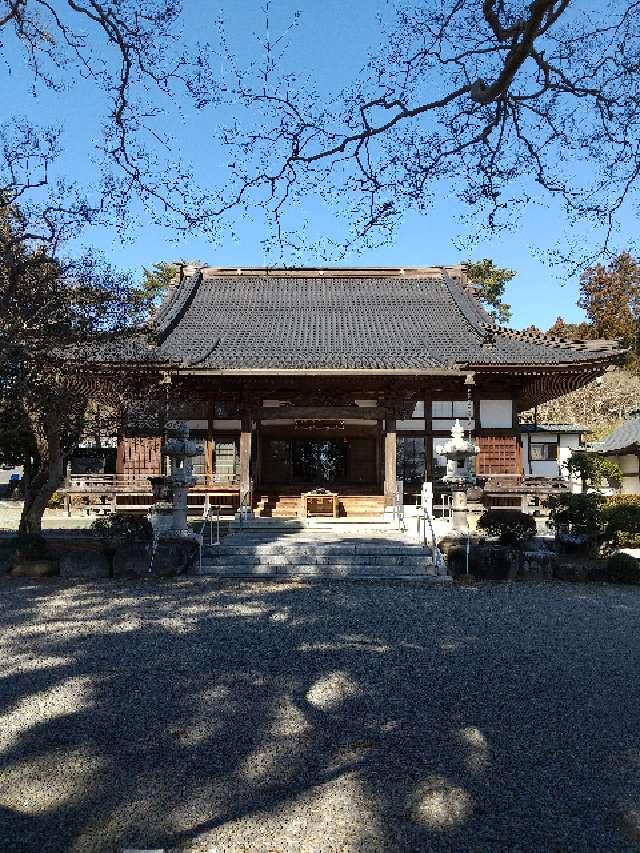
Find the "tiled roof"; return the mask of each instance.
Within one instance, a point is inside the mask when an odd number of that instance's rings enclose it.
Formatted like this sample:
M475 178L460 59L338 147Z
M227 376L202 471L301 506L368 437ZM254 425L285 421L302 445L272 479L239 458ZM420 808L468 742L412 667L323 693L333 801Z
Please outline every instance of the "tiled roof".
M308 272L231 273L207 269L195 272L172 291L155 318L152 330L156 345L150 347L148 335L128 340L126 352L115 346L102 351L105 359L140 359L197 370L250 369L439 369L473 365L553 365L611 360L618 351L617 342L574 342L497 328L474 297L444 271L432 270L422 276L418 270L406 276L400 271L352 271Z
M606 453L611 453L617 451L622 451L628 448L636 447L640 447L640 418L635 418L624 422L611 433L599 444L598 448L599 452Z
M585 425L570 424L522 423L520 427L521 432L531 433L544 432L575 434L586 433L588 429Z

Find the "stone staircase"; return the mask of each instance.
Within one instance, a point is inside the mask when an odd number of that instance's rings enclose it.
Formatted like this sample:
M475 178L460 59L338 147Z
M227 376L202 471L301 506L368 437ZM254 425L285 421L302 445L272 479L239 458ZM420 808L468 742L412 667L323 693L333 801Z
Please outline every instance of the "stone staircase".
M437 580L437 571L432 562L431 552L391 525L382 523L314 522L306 525L302 522L256 519L232 530L219 546L204 546L200 574L234 578L263 578L406 579Z
M282 495L271 493L263 493L258 495L254 499L254 512L258 517L267 518L293 518L297 517L300 500L299 495Z

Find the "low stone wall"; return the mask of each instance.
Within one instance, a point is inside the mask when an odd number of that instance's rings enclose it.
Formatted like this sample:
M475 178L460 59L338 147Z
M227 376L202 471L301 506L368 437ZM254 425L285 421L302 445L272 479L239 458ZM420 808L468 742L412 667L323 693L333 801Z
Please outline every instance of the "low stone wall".
M497 580L549 580L554 577L557 560L556 554L548 550L540 549L521 550L501 545L494 541L473 537L469 541L469 573L478 579ZM443 539L439 544L441 549L446 556L448 572L455 578L466 574L467 555L466 550L466 539L452 538Z
M59 576L66 579L134 578L149 575L172 576L186 574L194 570L198 555L198 549L193 542L161 542L152 556L151 543L139 542L120 543L99 538L90 533L77 533L71 536L45 536L47 547L46 559L22 560L18 563L15 559L15 537L1 537L0 542L0 573L26 577Z

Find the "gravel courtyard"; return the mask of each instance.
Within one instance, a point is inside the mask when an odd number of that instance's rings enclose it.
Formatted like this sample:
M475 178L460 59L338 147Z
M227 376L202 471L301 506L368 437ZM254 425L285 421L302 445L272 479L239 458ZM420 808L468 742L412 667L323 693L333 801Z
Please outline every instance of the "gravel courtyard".
M439 589L386 584L305 585L258 583L223 585L207 579L172 582L67 585L3 579L0 583L1 654L0 661L0 847L1 851L115 851L127 847L209 851L588 851L637 850L640 842L640 592L633 589L561 585L500 585Z

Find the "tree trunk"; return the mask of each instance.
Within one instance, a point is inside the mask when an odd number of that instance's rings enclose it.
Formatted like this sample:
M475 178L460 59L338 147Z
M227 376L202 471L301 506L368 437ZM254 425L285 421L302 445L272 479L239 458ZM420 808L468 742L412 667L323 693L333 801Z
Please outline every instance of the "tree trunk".
M63 482L64 466L64 457L60 433L60 422L55 413L49 413L46 417L45 425L46 435L46 444L42 447L38 459L39 463L34 471L31 463L26 466L29 475L25 477L25 486L24 503L19 525L19 535L26 535L40 534L42 527L42 518L45 510L52 496Z

